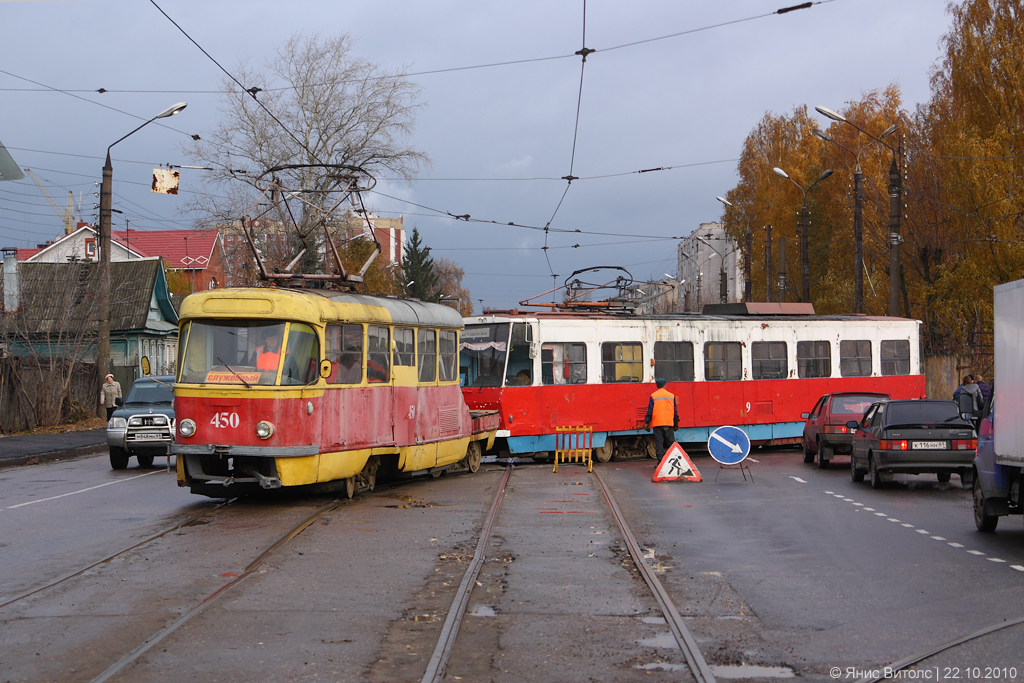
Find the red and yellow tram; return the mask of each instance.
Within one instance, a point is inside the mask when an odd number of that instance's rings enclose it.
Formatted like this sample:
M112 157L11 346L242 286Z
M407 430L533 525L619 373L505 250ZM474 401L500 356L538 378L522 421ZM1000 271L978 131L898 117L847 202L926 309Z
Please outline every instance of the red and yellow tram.
M178 368L175 387L177 482L197 493L221 498L260 489L314 485L352 495L360 488L372 489L379 474L437 473L457 465L476 471L482 450L493 442L497 415L470 413L459 388L459 334L464 322L450 307L416 301L322 290L253 288L212 290L188 296L181 305Z
M680 424L675 436L679 442L706 443L711 431L722 425L739 426L755 444L799 444L804 422L800 417L824 394L839 391L885 392L895 398L917 398L925 395L925 382L920 370L920 321L887 317L812 315L802 306L771 304L741 304L705 308L705 313L655 316L569 311L535 312L505 311L467 318L461 341L461 375L464 396L470 408L500 410L499 448L514 454L543 454L554 450L556 426L591 425L596 459L603 462L615 454L654 454L642 425L655 379L663 376L678 400Z

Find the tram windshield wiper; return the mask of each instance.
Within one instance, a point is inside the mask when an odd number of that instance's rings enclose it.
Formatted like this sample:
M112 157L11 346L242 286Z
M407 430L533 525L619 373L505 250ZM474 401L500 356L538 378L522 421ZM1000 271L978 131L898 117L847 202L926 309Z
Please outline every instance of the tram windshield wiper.
M243 378L229 365L225 362L218 356L217 360L222 364L244 384L246 388L251 388L251 385Z

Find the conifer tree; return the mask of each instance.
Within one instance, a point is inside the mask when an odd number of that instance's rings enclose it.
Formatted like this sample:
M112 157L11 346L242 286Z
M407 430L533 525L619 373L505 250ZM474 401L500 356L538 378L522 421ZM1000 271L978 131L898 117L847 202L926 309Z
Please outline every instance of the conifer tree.
M424 301L439 302L440 294L434 269L434 263L430 255L430 247L423 245L417 228L414 227L406 249L402 264L403 282L407 295Z

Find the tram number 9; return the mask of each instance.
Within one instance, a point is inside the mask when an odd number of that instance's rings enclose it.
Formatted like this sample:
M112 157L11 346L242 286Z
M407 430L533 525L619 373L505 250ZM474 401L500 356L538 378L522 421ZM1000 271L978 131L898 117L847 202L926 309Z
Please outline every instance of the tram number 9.
M237 428L239 425L239 415L235 412L223 412L219 413L215 413L209 423L215 428Z

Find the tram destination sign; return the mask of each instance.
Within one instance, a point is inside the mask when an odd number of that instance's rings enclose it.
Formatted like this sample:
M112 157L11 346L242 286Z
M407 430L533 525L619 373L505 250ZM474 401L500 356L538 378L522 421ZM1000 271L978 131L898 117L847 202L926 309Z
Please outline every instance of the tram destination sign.
M716 429L710 434L707 445L710 454L714 460L724 465L734 465L740 463L750 454L750 439L744 431L734 426L723 426Z

